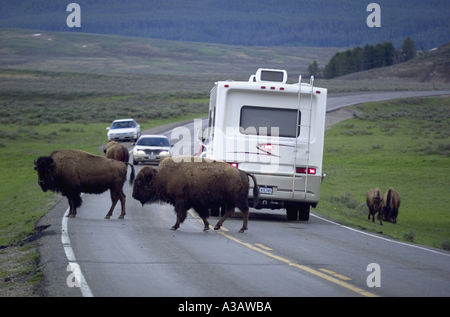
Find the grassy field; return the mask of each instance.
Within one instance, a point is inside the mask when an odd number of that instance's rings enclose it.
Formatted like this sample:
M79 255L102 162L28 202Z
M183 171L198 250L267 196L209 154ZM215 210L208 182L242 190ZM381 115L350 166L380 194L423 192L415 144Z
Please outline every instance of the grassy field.
M324 171L327 175L322 185L321 200L315 211L347 225L372 232L381 232L385 235L396 239L450 250L450 216L448 208L450 201L448 190L450 183L450 98L415 98L365 104L353 108L359 112L356 117L337 124L325 133ZM385 222L382 226L367 220L368 210L364 203L368 189L379 187L383 193L391 186L401 194L401 203L397 224Z
M328 61L341 48L319 47L254 47L162 40L155 39L81 33L36 31L23 29L14 29L0 28L1 55L0 67L25 70L76 72L82 69L87 69L91 72L117 74L121 73L136 74L165 74L189 76L201 74L202 78L206 75L230 74L244 76L240 79L246 79L260 67L278 68L290 66L290 71L298 74L305 71L310 63L315 60L323 67ZM229 78L220 78L225 80Z

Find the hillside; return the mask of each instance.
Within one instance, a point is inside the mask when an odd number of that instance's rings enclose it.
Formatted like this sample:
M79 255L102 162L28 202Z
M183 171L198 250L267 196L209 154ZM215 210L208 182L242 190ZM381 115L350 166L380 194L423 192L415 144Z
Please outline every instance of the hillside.
M282 47L250 47L162 40L120 36L59 32L49 32L21 29L0 29L0 68L6 69L52 71L67 71L105 73L164 74L188 75L207 74L233 74L235 79L236 74L243 74L241 79L246 79L260 67L275 68L288 68L291 74L305 74L307 67L315 59L320 64L324 65L338 49L334 48Z
M0 15L0 27L33 29L47 31L109 34L170 40L248 46L261 46L352 47L391 41L399 49L404 39L409 36L414 40L418 48L428 50L450 41L450 7L447 1L439 0L376 0L381 9L380 17L381 27L371 28L367 26L366 20L370 13L366 11L370 1L350 0L313 0L267 0L249 1L233 0L229 1L211 0L167 0L163 1L135 0L126 1L116 0L76 0L81 9L81 27L68 28L66 21L69 14L65 9L70 2L62 3L58 0L39 1L35 0L2 0Z
M60 32L51 32L22 29L0 29L0 94L21 94L29 96L45 92L59 97L69 94L68 99L74 94L82 96L119 96L139 94L143 95L169 93L199 93L207 95L215 81L228 79L239 80L247 80L259 67L287 69L289 75L288 82L292 83L298 81L298 75L302 74L305 82L308 65L315 59L322 68L339 49L335 48L299 47L251 47L150 39L109 35ZM354 74L349 77L314 81L317 86L328 88L329 92L366 91L373 90L415 90L450 89L449 81L436 82L437 78L443 74L448 67L448 45L443 49L435 50L416 60L390 68L377 69L372 72ZM431 74L426 82L418 79L425 74ZM401 69L405 70L378 75L391 69ZM398 80L398 74L402 74L404 80ZM417 70L414 65L423 65ZM438 62L430 62L429 58Z
M450 42L431 51L424 52L422 55L407 62L398 64L392 66L379 68L355 73L339 77L340 80L375 80L396 79L406 81L425 83L450 83Z

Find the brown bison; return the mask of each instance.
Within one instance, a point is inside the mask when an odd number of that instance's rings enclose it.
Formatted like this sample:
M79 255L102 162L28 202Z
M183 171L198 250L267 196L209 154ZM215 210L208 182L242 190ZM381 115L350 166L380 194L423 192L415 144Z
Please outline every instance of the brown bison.
M397 219L400 203L400 196L398 192L391 187L386 191L386 192L383 197L383 208L384 220L389 221L393 223L397 223Z
M372 222L374 222L375 215L378 211L378 217L376 218L380 220L380 225L382 225L383 199L381 191L379 188L375 188L368 191L366 199L366 204L369 209L368 220L372 215Z
M204 159L200 162L194 161L194 157L185 157L181 160L179 156L176 158L165 158L160 164L158 169L147 166L143 167L138 173L134 184L132 197L144 204L150 204L156 202L164 202L172 204L177 217L176 224L170 229L177 230L187 217L187 211L192 207L204 221L204 232L210 228L207 219L210 215L210 208L219 207L226 204L226 214L219 220L214 229L218 230L226 219L234 212L235 207L239 208L243 214L243 225L239 232L243 232L248 229L249 208L248 203L249 183L248 176L252 177L254 184L253 192L256 205L259 192L255 177L224 162L208 161Z
M95 155L79 150L55 150L47 157L40 157L34 161L35 166L34 168L38 174L38 182L44 192L48 190L60 193L68 198L70 209L68 217L74 218L76 215L76 209L82 205L81 193L100 194L110 189L112 205L105 219L110 219L118 200L120 199L122 209L119 219L123 219L125 215L125 195L122 188L126 180L127 169L127 165L131 166L132 170L130 178L130 186L133 182L135 175L133 164L125 163Z
M128 149L124 146L114 141L110 141L104 149L106 159L107 158L113 159L124 162L128 162L129 160L129 153Z

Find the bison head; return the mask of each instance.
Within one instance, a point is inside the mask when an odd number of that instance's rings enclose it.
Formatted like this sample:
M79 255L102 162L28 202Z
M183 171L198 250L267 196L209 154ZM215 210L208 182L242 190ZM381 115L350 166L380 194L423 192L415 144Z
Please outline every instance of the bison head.
M38 183L41 187L44 192L48 190L56 190L56 188L53 179L53 172L56 165L55 160L51 157L40 157L34 161L34 165L35 165L34 169L38 172Z
M150 204L160 200L157 193L157 189L154 185L154 181L157 173L156 169L148 166L144 166L139 172L136 177L134 182L133 189L132 197L137 200L141 202L143 206L145 203Z

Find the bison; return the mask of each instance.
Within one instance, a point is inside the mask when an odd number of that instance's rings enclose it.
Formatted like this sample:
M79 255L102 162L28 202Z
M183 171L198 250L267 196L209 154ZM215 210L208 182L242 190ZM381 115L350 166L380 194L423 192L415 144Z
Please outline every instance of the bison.
M389 221L393 223L397 223L397 219L400 203L400 196L398 192L394 189L391 186L386 192L383 197L383 208L384 220Z
M124 162L128 162L129 160L129 153L128 149L124 146L114 141L110 141L104 149L106 159L107 158L113 159Z
M368 191L366 199L366 204L369 209L368 220L372 215L372 222L374 222L375 215L378 211L378 217L376 218L380 220L380 225L382 225L383 199L381 191L379 188L375 188Z
M248 203L249 183L248 176L252 177L254 184L253 192L254 198L254 204L257 204L259 192L255 177L224 162L208 161L204 159L200 162L194 161L194 157L175 158L166 158L162 160L158 168L146 166L141 169L137 175L133 188L132 197L137 200L143 205L158 202L166 202L174 206L174 210L177 216L177 221L171 230L177 230L187 217L187 211L192 207L202 219L204 224L204 232L210 228L207 219L210 215L210 208L219 207L226 204L226 212L213 229L219 230L223 223L234 211L235 207L239 208L243 214L243 225L239 232L243 232L248 229L249 208Z
M104 192L110 190L112 205L105 218L109 220L118 201L120 199L122 211L118 219L123 219L125 215L125 202L126 198L122 188L126 180L127 169L127 165L131 166L130 185L134 182L135 173L133 165L129 163L125 163L95 155L79 150L55 150L47 157L40 157L34 161L35 166L34 168L38 174L38 182L44 192L49 190L60 193L68 199L70 209L68 217L74 218L76 215L76 209L82 205L81 193L99 194Z

